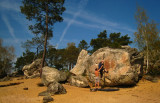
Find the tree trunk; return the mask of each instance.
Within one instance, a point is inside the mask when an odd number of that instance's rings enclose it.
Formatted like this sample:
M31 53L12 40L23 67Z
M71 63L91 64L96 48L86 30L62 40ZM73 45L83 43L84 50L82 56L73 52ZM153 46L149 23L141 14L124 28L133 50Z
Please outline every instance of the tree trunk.
M48 31L48 4L47 2L46 9L46 32L45 36L44 49L42 61L41 69L40 74L40 78L42 74L42 69L44 66L45 59L46 53L46 47L47 43Z
M143 28L142 30L142 34L144 38L146 45L147 48L146 53L147 51L146 55L147 63L147 67L145 71L145 74L149 73L148 72L149 61L148 54L149 50L148 52L148 40L145 35L146 35L146 23L144 27L145 28L143 32ZM142 25L142 24L141 23L141 25Z
M69 72L71 69L71 63L69 63Z
M148 73L149 63L149 56L148 51L149 53L148 46L148 42L147 44L147 66L146 73ZM146 42L147 42L147 41L146 40Z
M38 52L38 46L37 49L37 57L38 59L38 54L39 50Z
M73 69L73 63L71 63L71 69Z
M149 53L148 44L148 39L144 34L145 42L146 40L147 51L147 55L146 53L147 59L147 67L145 73L148 73L148 69L149 67L148 68L149 64L148 51ZM146 35L146 23L145 25L145 30L144 31Z

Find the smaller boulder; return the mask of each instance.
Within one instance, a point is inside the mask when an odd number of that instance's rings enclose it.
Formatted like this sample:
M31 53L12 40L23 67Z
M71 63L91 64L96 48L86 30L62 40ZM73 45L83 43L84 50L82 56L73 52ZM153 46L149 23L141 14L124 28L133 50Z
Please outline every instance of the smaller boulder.
M86 77L79 75L77 76L71 76L69 79L69 81L70 85L71 85L84 88L89 86L88 81L86 78Z
M57 69L46 66L42 68L42 78L41 76L42 79L42 83L43 81L44 85L48 86L50 83L55 82L62 82L67 80L67 76L65 72L58 71Z
M158 78L148 75L146 75L142 77L147 80L155 83L158 82Z
M50 96L46 96L44 97L43 98L43 103L47 103L55 100Z
M36 59L36 60L31 63L31 64L26 65L22 68L22 72L23 71L25 76L27 77L25 78L33 78L41 76L40 75L40 71L41 67L42 59ZM47 65L46 62L45 65Z
M13 81L11 80L13 79L8 76L5 77L1 79L0 78L0 82L9 81Z
M28 87L24 88L22 89L24 90L28 90Z
M53 82L50 84L49 85L47 89L47 90L51 95L58 94L66 94L67 92L65 88L59 83L54 81L55 82Z
M40 96L49 96L50 94L47 90L42 92L41 92L37 95Z
M67 92L65 88L59 83L55 81L51 83L50 83L47 88L47 90L40 93L39 94L38 96L50 96L51 95L52 96L56 94L66 94Z

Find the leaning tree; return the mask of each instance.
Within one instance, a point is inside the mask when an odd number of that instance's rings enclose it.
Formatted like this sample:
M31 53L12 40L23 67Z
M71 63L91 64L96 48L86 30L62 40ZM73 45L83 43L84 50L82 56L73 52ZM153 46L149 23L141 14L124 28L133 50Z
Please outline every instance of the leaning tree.
M64 11L65 11L65 7L63 7L64 1L66 0L23 0L22 3L24 5L20 6L21 12L22 14L26 15L26 19L30 20L28 21L33 21L34 25L30 25L29 28L34 34L39 34L44 35L44 49L42 63L42 69L44 66L46 51L47 41L49 37L49 36L52 37L52 30L53 26L56 22L60 22L64 20L63 19L61 16ZM51 35L49 35L50 33Z

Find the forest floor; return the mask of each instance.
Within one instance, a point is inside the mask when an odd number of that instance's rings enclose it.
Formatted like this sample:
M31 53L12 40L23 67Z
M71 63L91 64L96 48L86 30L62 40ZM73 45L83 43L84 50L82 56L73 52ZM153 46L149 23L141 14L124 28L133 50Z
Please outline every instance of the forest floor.
M54 101L49 103L160 103L160 81L156 82L158 83L153 83L149 81L145 80L141 80L136 86L128 88L121 87L119 91L102 91L90 92L90 89L88 88L80 88L68 85L67 84L63 84L64 87L66 88L67 92L66 94L56 95L52 96L54 99ZM0 103L42 103L43 99L43 96L38 96L39 93L46 90L47 88L48 87L38 85L41 83L41 79L39 78L31 79L27 79L17 80L17 78L14 78L12 81L0 82ZM29 90L24 90L24 88L26 88ZM9 87L9 84L13 84L11 85Z

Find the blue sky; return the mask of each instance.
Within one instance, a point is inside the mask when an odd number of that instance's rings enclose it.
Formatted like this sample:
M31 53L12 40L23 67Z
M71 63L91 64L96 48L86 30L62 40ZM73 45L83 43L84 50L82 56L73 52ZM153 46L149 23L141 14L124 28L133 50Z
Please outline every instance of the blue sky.
M53 37L50 41L50 43L58 48L65 48L69 42L74 42L77 46L81 40L86 40L89 44L91 39L96 38L97 38L97 34L98 34L104 30L107 30L108 36L110 33L117 32L121 32L121 35L125 35L128 34L133 42L134 38L133 34L136 30L137 27L136 22L134 17L136 10L136 6L137 4L142 7L147 11L147 15L153 20L157 23L160 23L160 8L159 3L160 5L160 0L66 0L65 3L66 10L62 15L64 19L63 22L57 23L54 26L53 33ZM3 40L3 45L6 46L14 46L15 48L15 53L17 57L21 56L24 50L21 46L21 43L31 39L31 38L35 36L28 30L28 25L33 24L33 22L27 20L24 15L20 13L19 5L20 6L21 4L21 0L0 0L0 36ZM131 47L135 47L134 43L133 45L132 43ZM160 26L157 27L160 28Z

